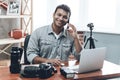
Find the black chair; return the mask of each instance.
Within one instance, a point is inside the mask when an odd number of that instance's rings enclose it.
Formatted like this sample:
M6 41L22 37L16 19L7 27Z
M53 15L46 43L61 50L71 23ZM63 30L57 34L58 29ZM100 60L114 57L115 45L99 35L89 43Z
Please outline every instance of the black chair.
M24 42L24 64L29 64L31 63L27 60L27 56L26 52L28 44L30 37L30 35L27 35Z

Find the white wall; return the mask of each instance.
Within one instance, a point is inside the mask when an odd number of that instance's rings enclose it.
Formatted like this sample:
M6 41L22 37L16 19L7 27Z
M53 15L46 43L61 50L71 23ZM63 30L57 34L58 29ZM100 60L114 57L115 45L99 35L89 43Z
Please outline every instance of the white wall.
M74 0L33 0L33 30L34 30L38 27L50 24L52 22L52 18L54 11L57 5L58 6L60 4L67 4L71 9L72 14L71 16L70 23L71 21L73 25L74 23L74 25L79 27L80 20L79 16L80 18L79 12L80 14L79 9L80 7L79 6L80 2L79 4L80 0L72 1ZM71 6L71 5L75 5L76 6Z
M33 0L33 30L34 30L36 26L36 28L42 26L46 24L47 16L46 17L47 13L47 9L43 9L46 8L46 4L47 6L46 1L48 0ZM42 17L43 15L44 17L45 18Z
M120 0L89 0L75 0L77 1L69 0L33 0L33 29L44 25L49 24L52 22L52 15L54 11L54 10L58 4L62 4L63 3L68 5L69 6L70 6L72 14L71 16L70 23L74 24L77 28L77 30L80 30L85 31L90 29L87 26L88 23L93 23L94 25L94 32L98 32L111 33L120 34L120 22L119 24L120 18Z

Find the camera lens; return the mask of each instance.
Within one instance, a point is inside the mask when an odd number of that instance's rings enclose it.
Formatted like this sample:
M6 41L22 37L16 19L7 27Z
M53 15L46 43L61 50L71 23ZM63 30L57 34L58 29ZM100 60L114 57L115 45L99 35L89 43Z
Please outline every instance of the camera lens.
M10 60L11 58L10 71L12 73L19 73L20 69L20 51L18 47L12 47L11 51L11 55Z

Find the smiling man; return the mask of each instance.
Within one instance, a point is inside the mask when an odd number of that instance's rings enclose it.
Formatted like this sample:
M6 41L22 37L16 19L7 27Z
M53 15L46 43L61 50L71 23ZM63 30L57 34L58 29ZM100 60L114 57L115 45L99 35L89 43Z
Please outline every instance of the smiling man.
M61 63L61 61L65 61L68 60L69 55L71 54L75 56L79 56L82 49L81 45L78 38L77 32L75 26L69 23L69 18L70 20L71 11L70 9L67 5L63 4L62 4L57 6L54 13L53 14L53 23L50 25L44 26L37 29L32 33L28 44L27 51L27 57L30 63L40 63L47 62L51 63L55 65L60 65ZM68 28L66 30L64 27L67 23Z

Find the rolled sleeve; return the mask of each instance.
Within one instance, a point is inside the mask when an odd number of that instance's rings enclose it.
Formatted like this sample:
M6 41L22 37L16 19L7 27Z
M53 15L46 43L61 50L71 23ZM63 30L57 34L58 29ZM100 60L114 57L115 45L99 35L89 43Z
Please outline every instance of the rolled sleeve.
M38 43L38 39L37 35L38 31L32 33L28 43L27 52L27 58L30 63L32 63L34 58L37 56L38 56L39 50L38 46L39 48Z
M28 60L28 61L32 63L34 58L39 55L35 54L31 54L27 56Z

